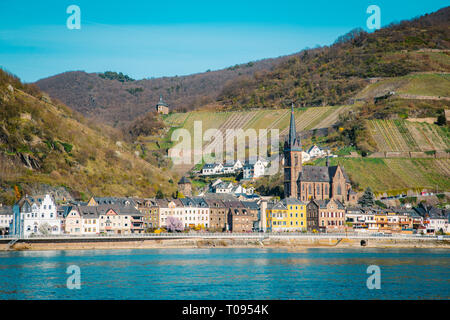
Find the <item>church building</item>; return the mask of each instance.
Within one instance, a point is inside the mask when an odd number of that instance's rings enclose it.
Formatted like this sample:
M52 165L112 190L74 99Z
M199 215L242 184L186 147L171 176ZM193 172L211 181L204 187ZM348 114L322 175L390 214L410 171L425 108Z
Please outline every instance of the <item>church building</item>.
M351 189L351 183L343 167L339 166L328 166L328 157L326 166L318 166L302 165L302 148L300 136L297 134L295 126L294 109L292 105L288 140L285 141L284 150L284 194L286 198L297 198L302 201L333 199L343 202L355 202L355 194Z

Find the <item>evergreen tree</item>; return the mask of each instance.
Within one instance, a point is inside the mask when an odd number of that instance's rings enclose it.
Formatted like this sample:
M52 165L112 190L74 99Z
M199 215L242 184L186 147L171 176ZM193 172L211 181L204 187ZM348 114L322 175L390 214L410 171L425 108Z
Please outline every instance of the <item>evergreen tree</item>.
M161 190L158 190L156 194L156 198L159 199L163 199L164 197L164 195Z
M363 207L370 207L374 205L374 195L370 187L368 187L365 191L361 198L359 199L358 203Z

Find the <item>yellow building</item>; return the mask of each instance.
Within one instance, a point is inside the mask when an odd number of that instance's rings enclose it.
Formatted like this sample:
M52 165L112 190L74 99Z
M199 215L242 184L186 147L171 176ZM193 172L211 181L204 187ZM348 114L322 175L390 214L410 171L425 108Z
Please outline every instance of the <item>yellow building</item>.
M273 205L268 207L266 211L267 230L270 232L303 231L307 229L306 208L306 203L302 202L297 199L293 198L286 198Z

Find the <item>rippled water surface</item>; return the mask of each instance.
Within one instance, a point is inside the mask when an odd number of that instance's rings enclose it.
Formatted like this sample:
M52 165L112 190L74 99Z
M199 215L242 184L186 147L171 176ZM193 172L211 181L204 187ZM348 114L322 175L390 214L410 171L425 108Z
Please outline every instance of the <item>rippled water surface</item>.
M450 251L437 249L318 249L309 249L293 252L281 249L218 249L167 249L127 250L59 251L0 252L0 299L450 299ZM368 265L378 265L381 270L381 290L369 290L365 284L369 276L366 272ZM65 284L69 276L66 272L69 265L78 265L81 271L81 289L69 290Z

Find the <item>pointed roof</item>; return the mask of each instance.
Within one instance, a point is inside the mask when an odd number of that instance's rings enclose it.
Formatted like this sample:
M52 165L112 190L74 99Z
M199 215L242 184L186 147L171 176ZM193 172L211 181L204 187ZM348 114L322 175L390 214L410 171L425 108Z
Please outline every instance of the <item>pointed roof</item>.
M290 120L289 135L286 147L291 150L301 151L301 143L300 138L297 134L296 130L294 112L294 105L292 102L291 109L291 115Z
M184 176L183 176L178 183L179 184L189 184L191 183L189 179Z
M168 105L163 99L162 94L160 94L159 102L158 102L157 106L168 106Z

